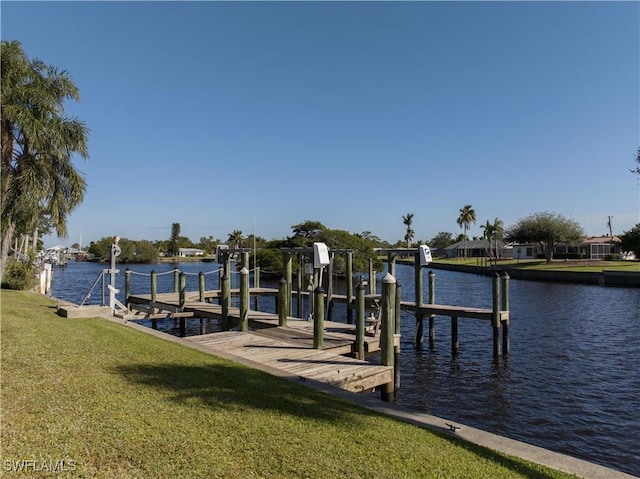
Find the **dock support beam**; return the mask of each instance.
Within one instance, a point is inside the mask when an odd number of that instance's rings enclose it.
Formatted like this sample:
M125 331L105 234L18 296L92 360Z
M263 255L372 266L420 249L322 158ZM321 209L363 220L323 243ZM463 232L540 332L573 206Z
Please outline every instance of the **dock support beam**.
M455 316L451 316L451 351L454 356L459 353L459 348L458 327L458 318Z
M501 279L501 311L509 311L509 283L510 277L508 273L504 272ZM501 321L502 325L502 353L503 357L508 356L510 347L509 336L509 318L507 315L507 318Z
M205 277L204 272L199 272L199 301L201 302L205 302Z
M221 300L222 317L223 321L228 325L229 315L230 289L230 283L229 276L225 273L224 273L221 280L221 295L220 302Z
M387 273L382 281L382 302L380 346L381 350L381 361L383 365L394 367L394 354L395 308L396 280L391 274ZM382 386L381 397L384 400L390 402L393 397L394 388L393 381Z
M369 294L373 295L376 294L377 287L376 284L376 273L373 267L373 260L371 257L369 260Z
M292 254L287 252L283 253L284 278L287 283L287 289L290 293L292 290L291 286L292 284ZM287 303L289 305L289 310L284 312L287 316L291 316L291 312L290 308L291 302L291 297ZM283 305L282 303L279 308L282 309Z
M428 304L435 304L435 274L431 269L428 274ZM435 349L435 315L429 315L429 347L431 350Z
M353 299L353 255L352 251L348 251L346 258L346 271L347 275L346 280L346 289L347 319L347 324L353 324L353 310L350 306Z
M151 301L155 303L157 296L157 274L155 270L152 270L150 274L151 282Z
M260 267L255 265L254 266L254 272L253 285L256 289L260 288ZM259 309L259 294L254 295L254 310L258 311Z
M186 273L184 272L180 272L179 275L179 287L178 291L179 295L179 311L182 312L184 311L185 302L186 288Z
M131 294L131 271L128 267L125 270L125 296L124 294L125 304L129 303L128 302L128 299Z
M493 333L492 337L493 341L493 357L496 358L500 355L500 310L501 306L500 295L500 276L496 271L492 279L492 305L493 309L492 322L492 327Z
M282 278L279 282L278 310L279 318L279 326L286 327L287 325L287 314L289 310L289 303L291 296L289 295L288 286L286 279Z
M365 288L362 282L359 282L356 288L356 333L355 350L358 359L363 360L365 359Z
M313 318L314 324L313 347L316 349L323 350L324 315L324 291L321 286L317 286L314 292L314 313Z
M248 313L250 300L249 287L249 270L244 265L240 271L240 318L240 325L241 331L246 332L249 330L248 323Z
M394 328L394 370L394 392L400 388L400 359L401 353L399 340L401 336L401 292L402 288L400 283L396 283L395 301ZM395 339L398 338L398 345L395 344Z

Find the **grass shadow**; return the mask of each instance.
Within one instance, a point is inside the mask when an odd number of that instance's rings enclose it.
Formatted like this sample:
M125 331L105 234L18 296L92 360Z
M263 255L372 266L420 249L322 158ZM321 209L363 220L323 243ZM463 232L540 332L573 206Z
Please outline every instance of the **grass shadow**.
M327 395L303 385L272 376L259 370L224 364L213 364L202 366L192 366L167 363L163 364L143 364L119 366L114 370L129 382L152 387L166 392L168 400L178 403L186 403L196 400L205 406L213 408L244 408L275 411L296 416L333 422L338 422L348 417L351 422L357 414L373 414L347 402Z

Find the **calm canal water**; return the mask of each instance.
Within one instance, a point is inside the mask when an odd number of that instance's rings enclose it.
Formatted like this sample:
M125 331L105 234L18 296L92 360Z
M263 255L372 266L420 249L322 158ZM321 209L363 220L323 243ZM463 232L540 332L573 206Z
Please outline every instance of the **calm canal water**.
M407 407L640 476L640 289L510 280L511 348L509 357L493 361L491 326L482 320L459 319L460 354L453 358L450 351L450 322L448 317L436 317L436 348L429 350L425 321L425 347L421 350L414 349L415 320L412 313L402 312L401 386L396 402ZM491 278L436 269L436 303L491 308ZM172 291L174 275L165 273L176 267L187 273L187 291L198 290L198 272L205 272L206 289L217 289L217 263L181 263L180 264L132 265L132 292L141 294L150 291L150 270L158 272L158 292ZM55 297L79 304L102 270L109 265L71 262L66 268L54 269L51 293ZM397 264L397 278L402 287L402 300L413 301L413 268ZM175 321L159 321L159 327L177 335ZM272 310L274 300L263 297L260 301L261 309ZM344 306L336 305L334 321L346 317ZM101 296L99 283L91 297L90 303L100 303ZM199 322L193 321L192 334L199 334ZM123 273L118 276L117 287L124 289ZM238 275L232 275L232 288L239 285ZM212 320L207 327L216 329L216 322ZM263 287L275 285L262 280Z

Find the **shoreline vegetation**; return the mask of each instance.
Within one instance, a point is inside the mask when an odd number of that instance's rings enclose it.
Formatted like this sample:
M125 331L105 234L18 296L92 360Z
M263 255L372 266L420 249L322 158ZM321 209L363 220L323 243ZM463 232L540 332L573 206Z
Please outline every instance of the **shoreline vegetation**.
M75 477L127 478L132 477L306 477L310 478L341 477L489 477L566 478L575 476L512 457L442 434L402 422L308 387L257 370L128 328L108 319L62 319L56 315L55 300L30 292L1 290L2 319L0 323L3 361L1 397L2 411L2 458L4 463L24 467L57 466ZM58 477L62 470L38 469L38 477Z
M543 259L513 259L493 261L488 258L436 258L424 269L442 269L461 272L486 275L504 271L508 272L511 278L541 281L550 281L571 282L592 284L640 287L640 261L636 260L568 260L560 259L549 262ZM200 262L213 262L215 257L183 257L178 259L174 258L161 258L157 263ZM414 258L398 258L396 263L414 265ZM386 262L386 257L379 257ZM274 278L279 274L273 274Z

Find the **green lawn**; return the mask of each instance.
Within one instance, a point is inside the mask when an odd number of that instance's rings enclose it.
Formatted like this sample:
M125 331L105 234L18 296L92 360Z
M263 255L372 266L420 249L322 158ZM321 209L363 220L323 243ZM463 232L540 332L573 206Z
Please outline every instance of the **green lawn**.
M501 260L497 262L498 267L505 267L523 269L562 271L603 272L603 270L640 272L640 261L606 261L584 260L554 260L549 263L545 260L523 260L511 259L509 260ZM455 265L478 266L487 266L491 264L487 258L462 258L440 259L435 259L433 263L438 263Z
M536 478L573 477L450 438L384 416L323 393L129 328L104 319L64 319L55 315L55 303L39 294L3 290L1 294L1 461L5 477L202 478L299 477L318 478L483 477L490 478L511 477ZM39 469L45 464L66 468L66 472L8 472L9 466L33 460Z

